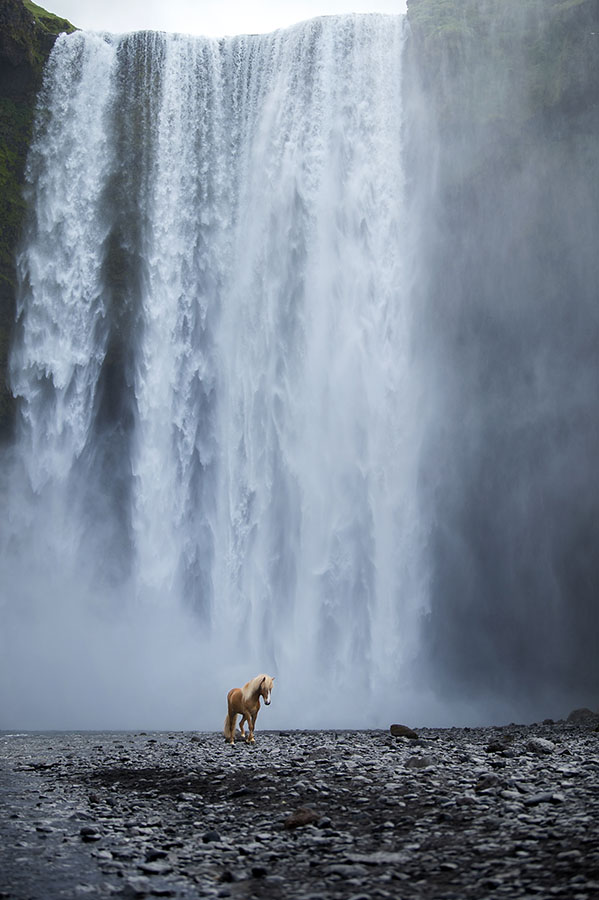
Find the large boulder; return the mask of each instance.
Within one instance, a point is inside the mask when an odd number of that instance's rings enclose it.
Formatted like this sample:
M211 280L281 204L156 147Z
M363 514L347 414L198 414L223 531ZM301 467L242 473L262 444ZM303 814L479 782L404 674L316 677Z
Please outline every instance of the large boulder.
M567 718L567 722L571 724L579 724L586 723L590 724L599 721L599 713L595 712L588 708L584 707L582 708L578 708L571 711Z

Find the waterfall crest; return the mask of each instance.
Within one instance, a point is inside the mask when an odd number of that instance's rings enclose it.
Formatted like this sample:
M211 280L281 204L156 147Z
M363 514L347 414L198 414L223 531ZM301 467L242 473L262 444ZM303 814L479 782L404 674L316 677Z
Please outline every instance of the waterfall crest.
M263 669L276 674L280 708L269 721L299 726L385 724L389 699L405 681L425 590L420 556L422 536L416 500L419 390L412 361L405 189L401 150L403 16L353 16L318 19L271 35L212 40L146 32L118 37L80 33L59 37L48 66L28 172L30 218L20 257L19 327L11 362L13 390L20 399L20 433L3 567L18 589L7 604L12 667L17 653L39 653L60 670L45 689L29 691L23 725L49 704L70 723L78 696L58 697L84 659L90 667L89 695L109 724L146 724L218 728L223 691ZM40 623L38 639L23 631L33 609ZM92 712L73 724L95 724Z

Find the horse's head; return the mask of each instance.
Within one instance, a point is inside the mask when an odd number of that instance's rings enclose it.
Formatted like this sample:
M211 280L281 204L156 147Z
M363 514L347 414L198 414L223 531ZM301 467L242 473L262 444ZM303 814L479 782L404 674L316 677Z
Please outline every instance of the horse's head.
M264 700L265 705L270 705L271 699L271 692L273 688L273 684L274 678L264 674L260 686L260 694Z

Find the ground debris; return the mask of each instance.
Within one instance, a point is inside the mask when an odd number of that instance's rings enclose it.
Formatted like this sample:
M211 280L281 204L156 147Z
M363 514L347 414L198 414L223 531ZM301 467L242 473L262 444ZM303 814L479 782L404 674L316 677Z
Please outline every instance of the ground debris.
M491 890L500 890L503 900L517 900L524 896L590 897L599 881L597 732L585 722L487 728L418 729L418 741L390 738L389 732L259 732L255 746L232 748L214 733L0 735L0 788L4 814L0 819L0 896L23 900L69 897L241 897L245 900L293 900L310 897L344 900L348 897L393 896L431 900L445 896L475 900Z

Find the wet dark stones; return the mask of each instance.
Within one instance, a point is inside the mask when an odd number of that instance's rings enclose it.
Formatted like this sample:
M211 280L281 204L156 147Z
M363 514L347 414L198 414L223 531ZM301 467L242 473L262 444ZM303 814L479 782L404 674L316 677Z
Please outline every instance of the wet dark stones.
M105 897L242 898L246 900L345 900L362 897L450 900L496 895L517 900L525 896L590 899L599 889L599 782L598 735L593 724L562 723L526 727L419 729L418 741L384 732L261 732L255 747L229 747L215 734L104 734L0 735L0 785L3 815L0 819L0 893L12 900L45 900L49 897Z

